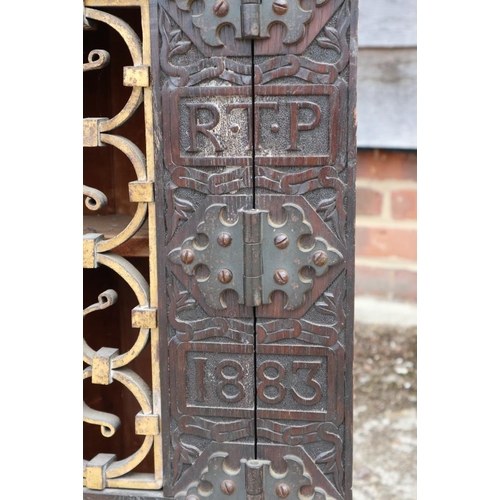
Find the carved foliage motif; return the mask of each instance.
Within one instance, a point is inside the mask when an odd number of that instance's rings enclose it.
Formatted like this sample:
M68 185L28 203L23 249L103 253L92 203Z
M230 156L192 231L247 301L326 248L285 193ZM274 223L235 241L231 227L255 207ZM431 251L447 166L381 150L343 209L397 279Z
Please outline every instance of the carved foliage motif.
M256 329L257 341L260 344L269 344L292 339L297 339L313 345L320 345L332 347L337 344L340 334L345 328L346 315L344 305L346 290L346 276L344 271L330 289L331 291L324 293L321 299L315 303L315 307L324 314L331 316L334 322L328 325L315 323L304 319L282 319L263 322L259 322Z
M190 320L180 318L182 312L198 307L195 301L186 289L183 290L180 282L172 276L169 276L169 281L167 291L170 300L169 315L169 323L175 330L175 335L178 340L182 342L195 342L222 337L238 343L248 344L253 343L253 325L249 322L231 318L213 317L206 316L200 319Z
M315 42L321 48L334 52L337 56L335 62L329 63L314 60L314 58L291 54L282 55L268 58L264 61L256 65L242 63L229 57L220 57L214 56L200 59L186 64L182 57L190 50L194 50L187 34L183 34L162 4L159 8L160 12L159 17L161 40L160 62L162 69L168 77L171 84L177 87L198 85L205 80L218 78L236 85L251 85L253 76L253 83L257 85L269 83L274 80L290 77L295 77L309 83L318 84L331 84L335 82L338 76L345 68L349 59L348 40L348 32L350 21L348 0L336 1L336 21L334 26L326 26L323 31L324 36L317 38Z
M332 444L332 448L317 455L315 459L315 464L324 464L323 471L324 474L332 474L335 487L339 494L343 496L343 476L344 472L342 460L343 440L338 427L331 422L315 423L303 425L293 425L285 424L265 419L257 418L257 436L274 442L292 446L297 446L320 441L328 442Z

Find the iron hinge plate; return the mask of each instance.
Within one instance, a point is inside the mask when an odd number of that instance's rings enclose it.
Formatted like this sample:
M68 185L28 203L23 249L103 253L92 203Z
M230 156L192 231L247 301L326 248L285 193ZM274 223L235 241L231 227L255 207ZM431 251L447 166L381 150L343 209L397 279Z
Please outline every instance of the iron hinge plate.
M316 236L301 204L292 201L282 205L283 215L280 221L273 219L269 210L240 208L232 214L227 203L212 203L205 210L202 221L197 225L197 234L186 237L179 246L170 250L168 255L171 262L181 266L184 273L195 278L207 305L217 311L227 308L225 297L229 291L236 292L239 304L251 307L272 303L273 292L280 291L288 297L284 309L292 311L302 306L305 295L314 286L314 278L305 269L312 269L315 277L323 276L330 267L344 263L344 256L329 239L330 233L327 227L324 233ZM281 204L282 200L271 197L267 200Z
M203 470L199 479L189 484L187 489L176 494L174 500L219 500L226 498L233 500L278 500L286 498L290 500L305 498L300 492L301 488L311 485L312 479L301 458L290 454L282 457L287 466L286 472L282 473L275 472L269 460L253 460L241 459L239 470L232 470L223 464L229 453L221 451L212 454L208 460L207 466ZM315 486L312 497L308 495L308 500L334 500L322 489Z
M286 45L296 43L303 38L305 26L311 19L312 11L301 9L300 0L216 0L213 4L205 8L201 14L192 14L193 24L200 29L200 34L204 42L211 47L218 47L222 45L219 35L220 29L223 25L230 25L234 27L236 39L262 39L270 37L269 30L270 26L275 23L281 23L286 26L287 32L283 41ZM176 0L177 6L184 11L189 11L193 0Z

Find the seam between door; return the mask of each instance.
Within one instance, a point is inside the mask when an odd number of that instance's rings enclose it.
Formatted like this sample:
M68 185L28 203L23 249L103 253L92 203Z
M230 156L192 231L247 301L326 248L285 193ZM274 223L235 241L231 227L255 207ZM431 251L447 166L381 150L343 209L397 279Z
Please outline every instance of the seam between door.
M256 197L256 187L255 183L256 175L256 167L255 165L257 137L258 132L255 126L255 70L254 47L254 41L251 39L251 53L252 75L251 83L252 89L252 108L251 119L252 123L251 127L253 136L252 139L252 208L257 208ZM254 395L254 458L258 460L257 451L258 442L257 431L257 410L258 406L257 391L257 309L254 305L253 309L253 331L254 335L253 340L253 363Z

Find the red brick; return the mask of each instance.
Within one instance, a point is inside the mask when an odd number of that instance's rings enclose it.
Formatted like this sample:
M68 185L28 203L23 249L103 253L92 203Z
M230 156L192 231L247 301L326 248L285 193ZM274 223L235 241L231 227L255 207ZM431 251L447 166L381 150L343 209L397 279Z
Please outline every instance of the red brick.
M396 190L391 193L391 209L392 217L397 220L406 219L417 219L417 194L416 190L405 190Z
M388 299L391 298L393 278L394 270L379 269L366 266L355 266L355 291L356 295L365 295Z
M357 159L357 178L383 179L412 180L417 180L417 154L414 152L408 152L374 149L376 150L358 150Z
M364 257L395 257L412 260L416 260L417 256L417 235L416 230L397 229L377 227L379 228L356 227L356 255Z
M372 189L366 188L357 188L356 201L356 215L380 215L382 207L382 200L383 196L381 192Z
M394 273L394 283L393 296L396 300L417 302L417 273L410 271L396 270Z

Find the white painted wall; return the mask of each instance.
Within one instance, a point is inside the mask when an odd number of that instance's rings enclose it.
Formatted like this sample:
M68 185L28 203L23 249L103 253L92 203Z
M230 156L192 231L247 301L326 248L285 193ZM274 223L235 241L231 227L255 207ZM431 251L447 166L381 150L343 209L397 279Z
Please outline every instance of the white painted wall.
M409 149L417 149L417 59L416 0L360 0L358 80L358 147Z
M359 47L416 47L417 43L417 23L416 19L417 13L417 4L416 0L359 0Z

